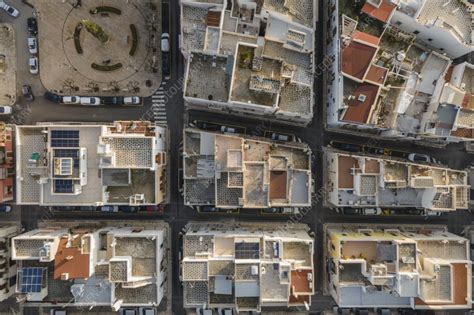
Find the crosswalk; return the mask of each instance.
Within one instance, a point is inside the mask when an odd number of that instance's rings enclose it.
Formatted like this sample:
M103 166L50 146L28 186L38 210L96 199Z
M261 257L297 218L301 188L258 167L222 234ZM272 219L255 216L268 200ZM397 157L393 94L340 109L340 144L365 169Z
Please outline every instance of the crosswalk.
M159 89L152 96L152 107L154 120L156 124L166 124L167 122L166 109L165 99L164 88L162 84Z

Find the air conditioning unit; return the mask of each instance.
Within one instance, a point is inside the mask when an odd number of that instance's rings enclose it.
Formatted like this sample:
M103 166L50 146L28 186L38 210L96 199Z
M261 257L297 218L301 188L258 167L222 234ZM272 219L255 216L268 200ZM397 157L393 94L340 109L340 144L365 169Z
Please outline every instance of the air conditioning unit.
M361 93L358 97L358 101L363 102L367 101L366 100L366 95L362 94Z

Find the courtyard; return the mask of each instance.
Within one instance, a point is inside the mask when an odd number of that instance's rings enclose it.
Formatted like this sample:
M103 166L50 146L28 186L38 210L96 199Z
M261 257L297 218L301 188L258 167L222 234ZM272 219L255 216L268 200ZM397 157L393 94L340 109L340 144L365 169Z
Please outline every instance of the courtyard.
M161 53L160 48L161 22L160 1L120 0L83 0L78 7L76 1L53 1L33 0L32 3L37 11L39 28L39 53L40 75L42 83L47 90L62 94L106 96L129 95L131 94L144 97L151 95L159 88L161 81Z

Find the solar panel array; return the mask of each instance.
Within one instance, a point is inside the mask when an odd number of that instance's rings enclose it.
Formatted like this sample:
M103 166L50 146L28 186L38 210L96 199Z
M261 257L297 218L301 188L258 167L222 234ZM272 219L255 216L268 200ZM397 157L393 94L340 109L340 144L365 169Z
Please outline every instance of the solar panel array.
M241 243L235 243L235 258L238 259L259 259L260 255L259 254L260 250L259 249L259 243L258 243L239 242Z
M74 184L72 180L54 180L54 192L57 193L73 193L74 191Z
M43 277L44 268L37 268L33 267L31 268L23 268L22 270L21 281L21 292L24 293L37 293L41 292Z
M54 147L79 147L79 131L77 130L52 130L51 133L51 146Z

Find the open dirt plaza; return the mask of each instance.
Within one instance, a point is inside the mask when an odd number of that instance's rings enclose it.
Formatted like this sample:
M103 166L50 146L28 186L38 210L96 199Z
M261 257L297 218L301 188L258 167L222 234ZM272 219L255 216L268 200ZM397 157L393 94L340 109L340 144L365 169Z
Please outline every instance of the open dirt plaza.
M160 85L161 71L161 56L160 47L161 25L160 0L147 1L135 0L82 0L79 7L76 1L56 1L31 0L37 12L39 28L39 60L41 81L46 89L61 94L91 95L104 96L127 95L148 96L154 93ZM85 25L89 23L102 30L106 38L102 41L93 35Z

